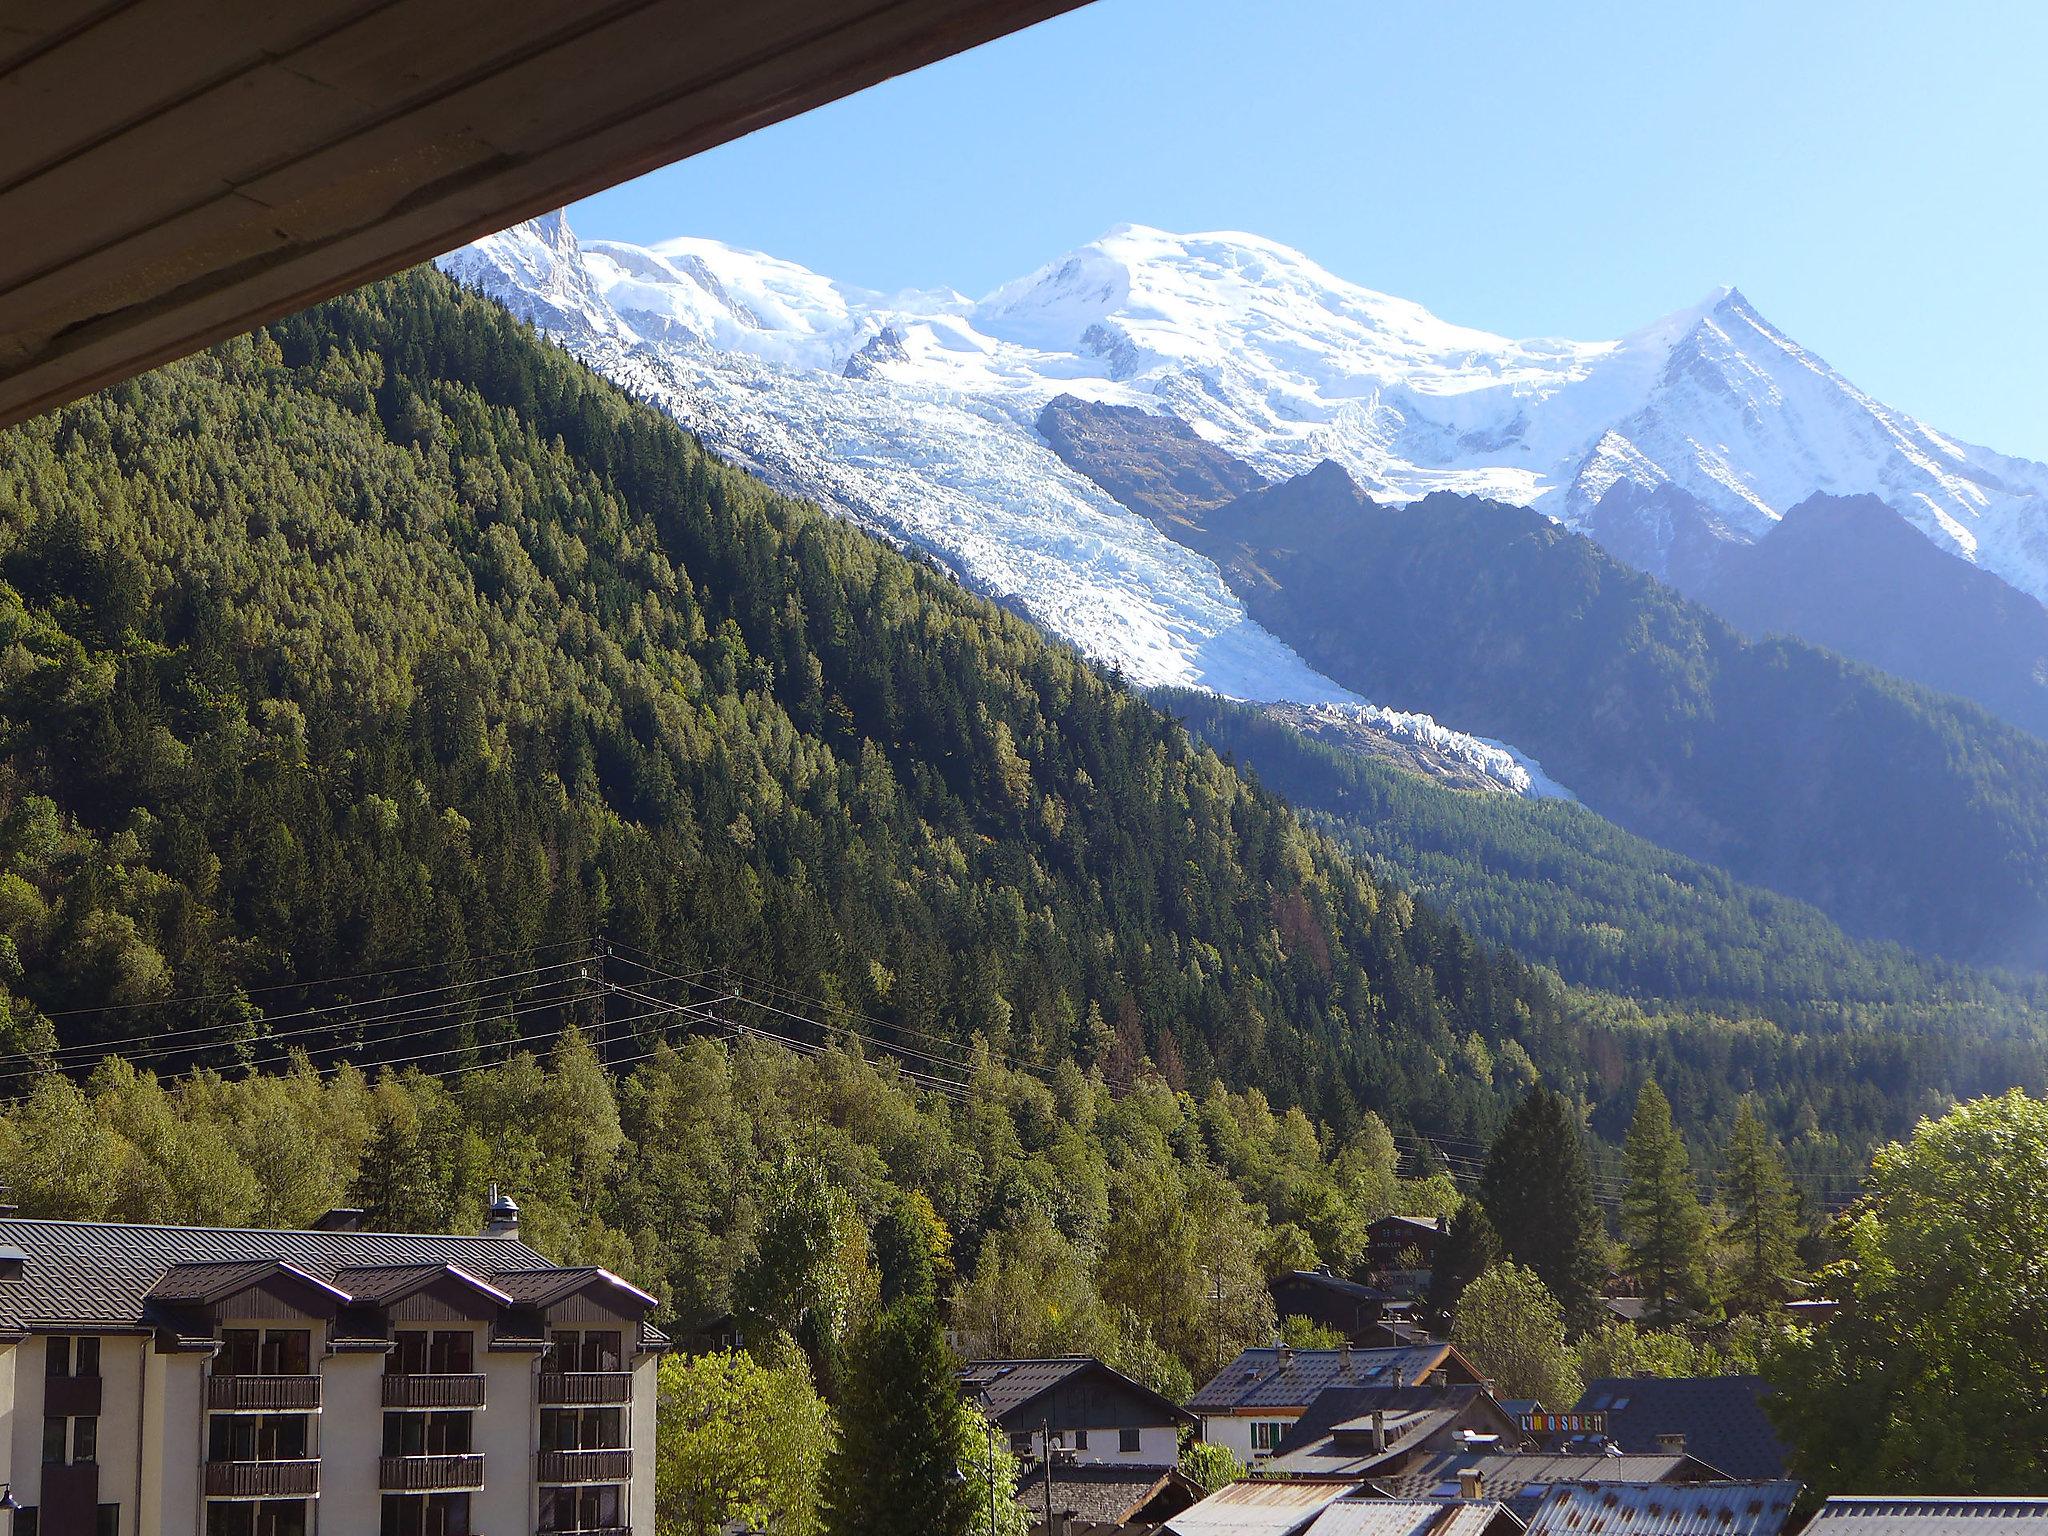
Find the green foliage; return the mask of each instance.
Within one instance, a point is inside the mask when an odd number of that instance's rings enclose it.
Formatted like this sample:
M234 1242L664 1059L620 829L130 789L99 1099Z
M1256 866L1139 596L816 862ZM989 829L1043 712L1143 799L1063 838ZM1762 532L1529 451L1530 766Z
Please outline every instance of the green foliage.
M1178 1469L1206 1494L1246 1477L1246 1468L1228 1447L1203 1441L1190 1439L1181 1446Z
M1565 1339L1565 1318L1559 1304L1534 1271L1507 1261L1489 1269L1463 1290L1450 1339L1494 1384L1496 1395L1506 1398L1534 1398L1551 1407L1574 1404L1582 1389L1575 1362Z
M1289 1314L1279 1318L1278 1335L1283 1344L1298 1349L1327 1349L1338 1348L1347 1342L1342 1330L1315 1322L1303 1316Z
M1578 1374L1587 1381L1603 1378L1639 1376L1666 1377L1709 1376L1753 1371L1754 1359L1747 1353L1730 1353L1685 1328L1650 1329L1614 1319L1582 1335L1572 1347Z
M671 1354L659 1367L655 1464L656 1524L661 1536L717 1536L735 1526L787 1536L808 1536L820 1528L817 1510L819 1484L831 1434L828 1414L799 1356L768 1364L740 1351L693 1355Z
M966 1480L965 1490L973 1511L968 1527L969 1536L1025 1536L1030 1524L1015 1495L1021 1465L1004 1438L976 1406L963 1405L957 1463Z
M2038 1259L2048 1248L2048 1104L2015 1092L1966 1104L1919 1126L1909 1141L1882 1149L1875 1159L1868 1197L1841 1220L1835 1236L1844 1256L1819 1276L1820 1293L1840 1303L1840 1310L1818 1329L1799 1332L1771 1360L1772 1412L1790 1443L1797 1472L1822 1491L2011 1495L2040 1489L2048 1472L2048 1283Z
M1703 1311L1708 1303L1706 1265L1710 1221L1699 1200L1686 1145L1674 1126L1669 1102L1653 1079L1643 1084L1623 1150L1626 1182L1621 1203L1621 1229L1629 1264L1645 1301L1645 1319L1655 1325Z
M1576 1111L1561 1095L1539 1084L1520 1102L1488 1150L1478 1197L1508 1259L1532 1272L1558 1302L1575 1328L1592 1322L1605 1269L1600 1256L1605 1232L1594 1197L1584 1138Z
M1731 1314L1765 1315L1785 1299L1798 1278L1798 1204L1777 1143L1757 1115L1752 1100L1742 1100L1723 1155L1719 1179L1720 1195L1729 1215L1721 1230L1727 1253L1724 1305Z
M959 1460L972 1427L962 1407L954 1362L945 1344L936 1305L927 1297L908 1293L882 1309L852 1341L839 1415L839 1433L825 1460L823 1499L826 1529L833 1536L887 1536L908 1530L939 1536L966 1536L976 1517L973 1484L959 1479Z
M1425 1298L1425 1309L1432 1326L1439 1332L1447 1330L1465 1288L1501 1259L1501 1241L1479 1200L1467 1199L1453 1213L1431 1269L1430 1285Z

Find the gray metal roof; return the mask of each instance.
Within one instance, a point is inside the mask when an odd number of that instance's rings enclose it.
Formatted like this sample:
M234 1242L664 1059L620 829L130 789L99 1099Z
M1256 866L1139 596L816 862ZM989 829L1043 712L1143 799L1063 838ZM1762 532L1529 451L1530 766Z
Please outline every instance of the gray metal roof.
M1055 1387L1081 1375L1097 1375L1112 1385L1152 1404L1159 1414L1158 1424L1193 1423L1193 1415L1156 1391L1124 1375L1091 1356L1061 1357L977 1360L968 1363L960 1377L963 1388L980 1399L990 1417L1005 1428L1026 1429L1036 1425L1011 1425L1009 1419Z
M486 1278L495 1270L527 1270L546 1266L542 1256L516 1239L448 1235L234 1229L0 1218L0 1245L20 1249L26 1257L18 1277L0 1281L0 1331L73 1327L134 1328L150 1322L151 1292L179 1266L207 1266L216 1279L221 1266L288 1264L327 1284L342 1269L451 1264Z
M1239 1481L1226 1486L1169 1520L1163 1529L1170 1536L1292 1536L1305 1531L1322 1510L1350 1492L1352 1484L1296 1480Z
M1506 1415L1479 1407L1485 1389L1472 1384L1429 1384L1421 1386L1335 1387L1318 1394L1274 1448L1265 1470L1293 1475L1368 1476L1374 1466L1389 1456L1402 1457L1426 1445L1430 1438L1470 1411L1490 1433L1511 1434L1513 1428ZM1379 1411L1388 1449L1376 1453L1371 1446L1371 1415ZM1507 1441L1506 1449L1519 1449L1519 1434Z
M1984 1536L1995 1527L1998 1536L2048 1536L2048 1498L2018 1497L1913 1497L1880 1495L1830 1497L1804 1530L1812 1536Z
M1277 1347L1247 1349L1196 1392L1187 1406L1198 1415L1265 1408L1301 1410L1332 1387L1392 1385L1397 1378L1411 1385L1441 1370L1447 1362L1459 1359L1448 1344L1434 1343L1378 1349L1292 1349Z
M1684 1434L1686 1450L1735 1478L1759 1480L1779 1479L1785 1474L1785 1448L1763 1407L1770 1388L1753 1374L1712 1377L1604 1378L1588 1383L1574 1411L1605 1413L1607 1437L1626 1452L1656 1452L1659 1434Z
M1125 1523L1131 1515L1149 1503L1171 1483L1181 1480L1176 1467L1105 1464L1085 1464L1054 1468L1053 1501L1055 1512L1085 1522L1113 1526ZM1015 1501L1033 1520L1042 1520L1044 1505L1044 1473L1042 1467L1026 1473L1015 1487ZM1190 1494L1181 1497L1191 1503Z
M1404 1471L1373 1479L1373 1485L1390 1496L1400 1498L1456 1497L1463 1472L1477 1472L1481 1478L1481 1497L1501 1499L1522 1515L1553 1485L1585 1482L1605 1484L1673 1484L1719 1477L1715 1469L1685 1454L1619 1455L1494 1454L1459 1451L1436 1454Z
M1501 1504L1491 1501L1408 1500L1373 1498L1345 1498L1327 1506L1307 1529L1306 1536L1479 1536L1496 1520L1506 1521L1508 1530L1519 1528L1521 1522Z
M1552 1484L1527 1519L1530 1536L1780 1536L1801 1487L1796 1481L1722 1481L1669 1485L1625 1485L1589 1483Z

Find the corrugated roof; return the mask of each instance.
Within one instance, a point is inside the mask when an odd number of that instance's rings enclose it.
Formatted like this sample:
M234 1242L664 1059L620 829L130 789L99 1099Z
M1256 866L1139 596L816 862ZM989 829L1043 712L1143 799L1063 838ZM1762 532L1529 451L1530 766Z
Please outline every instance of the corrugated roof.
M1494 1501L1450 1502L1437 1500L1361 1499L1347 1498L1327 1506L1307 1529L1307 1536L1481 1536L1490 1522L1505 1515L1510 1521L1514 1517Z
M1159 1424L1191 1423L1194 1416L1159 1393L1090 1356L974 1360L961 1373L962 1387L980 1398L990 1416L999 1424L1020 1429L1037 1426L1008 1425L1008 1417L1026 1408L1046 1392L1072 1378L1086 1374L1097 1374L1117 1388L1148 1401L1160 1412ZM1088 1427L1053 1425L1053 1429Z
M1528 1522L1529 1536L1780 1536L1801 1486L1794 1481L1766 1480L1654 1485L1625 1485L1585 1483L1553 1484L1534 1507Z
M1398 1374L1405 1384L1415 1384L1441 1369L1454 1355L1448 1343L1432 1342L1418 1345L1378 1349L1299 1350L1276 1347L1246 1349L1199 1390L1187 1406L1198 1415L1262 1408L1304 1408L1329 1387L1391 1385Z
M1456 1497L1463 1472L1478 1472L1483 1497L1500 1499L1520 1514L1553 1484L1595 1481L1604 1484L1669 1484L1716 1475L1714 1470L1689 1455L1564 1455L1449 1452L1431 1456L1405 1471L1373 1479L1374 1486L1393 1498Z
M327 1284L343 1268L452 1264L481 1275L499 1269L525 1270L546 1265L541 1255L514 1239L446 1235L233 1229L0 1218L0 1244L18 1248L27 1256L18 1277L0 1281L0 1329L77 1326L134 1327L146 1322L151 1292L174 1267L286 1263Z
M1320 1393L1278 1443L1264 1470L1298 1475L1367 1476L1384 1457L1410 1455L1465 1416L1477 1421L1472 1427L1509 1436L1506 1449L1518 1448L1520 1441L1507 1417L1486 1405L1484 1388L1468 1384L1427 1384L1422 1386L1336 1387ZM1373 1412L1380 1412L1388 1450L1375 1453L1371 1444Z
M1354 1489L1350 1482L1327 1483L1298 1480L1240 1481L1224 1487L1168 1521L1163 1529L1174 1536L1290 1536L1306 1530L1319 1512Z
M1829 1498L1804 1530L1812 1536L1987 1536L1986 1521L1996 1521L1998 1536L2048 1536L2048 1498L1905 1497L1882 1495Z
M1608 1438L1627 1452L1656 1452L1659 1434L1684 1434L1686 1450L1736 1478L1762 1480L1781 1478L1785 1471L1785 1448L1762 1405L1770 1387L1753 1374L1715 1377L1607 1378L1589 1382L1574 1411L1605 1413Z
M333 1277L334 1284L349 1295L352 1300L372 1305L384 1305L412 1294L444 1276L450 1277L495 1303L504 1304L515 1300L509 1292L454 1264L421 1264L415 1265L366 1268L357 1267L338 1270Z

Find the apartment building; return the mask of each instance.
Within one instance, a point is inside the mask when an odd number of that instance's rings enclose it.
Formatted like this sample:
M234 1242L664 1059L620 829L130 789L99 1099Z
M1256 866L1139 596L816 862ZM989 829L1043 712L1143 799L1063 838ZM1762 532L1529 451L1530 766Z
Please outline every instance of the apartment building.
M517 1239L516 1206L498 1199L484 1236L362 1233L339 1211L310 1231L232 1230L14 1219L0 1213L0 1479L16 1504L12 1536L653 1536L654 1360L666 1341L647 1321L655 1299L603 1269L555 1267Z

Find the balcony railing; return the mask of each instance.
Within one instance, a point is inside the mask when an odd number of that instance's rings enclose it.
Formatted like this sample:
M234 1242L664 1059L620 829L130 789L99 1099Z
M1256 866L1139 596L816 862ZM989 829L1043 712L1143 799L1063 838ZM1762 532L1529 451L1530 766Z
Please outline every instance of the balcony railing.
M209 1461L205 1467L204 1485L206 1497L241 1499L284 1499L312 1497L319 1493L319 1462L314 1459L266 1461Z
M312 1374L276 1375L213 1374L208 1378L206 1404L213 1411L304 1412L319 1411L322 1399L322 1377Z
M480 1453L440 1455L386 1456L380 1458L380 1489L387 1492L422 1493L481 1489L483 1481L484 1456Z
M602 1526L600 1527L582 1527L553 1530L538 1530L535 1536L630 1536L630 1528L621 1526Z
M482 1407L484 1400L484 1376L479 1373L459 1374L387 1374L382 1379L382 1407L389 1409L470 1409Z
M632 1376L630 1372L543 1372L539 1378L539 1402L545 1406L591 1406L624 1404L630 1402L632 1394Z
M632 1476L632 1452L628 1449L585 1449L560 1451L543 1451L539 1454L536 1474L538 1483L545 1485L565 1485L629 1482Z
M102 1378L94 1376L45 1377L43 1414L52 1417L97 1416L102 1410Z

